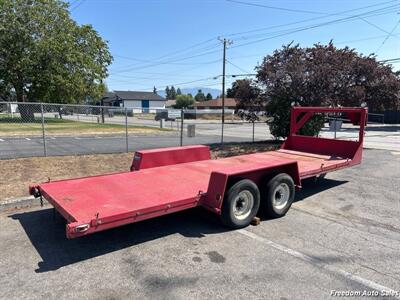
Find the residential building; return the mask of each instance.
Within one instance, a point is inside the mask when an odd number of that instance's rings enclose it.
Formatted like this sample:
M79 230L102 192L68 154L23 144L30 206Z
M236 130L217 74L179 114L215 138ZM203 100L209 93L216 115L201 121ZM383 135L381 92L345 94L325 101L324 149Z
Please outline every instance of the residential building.
M132 91L114 91L105 93L102 99L103 105L108 106L112 106L123 107L127 108L132 109L133 113L143 113L141 112L150 113L155 113L159 109L165 109L166 99L152 92Z

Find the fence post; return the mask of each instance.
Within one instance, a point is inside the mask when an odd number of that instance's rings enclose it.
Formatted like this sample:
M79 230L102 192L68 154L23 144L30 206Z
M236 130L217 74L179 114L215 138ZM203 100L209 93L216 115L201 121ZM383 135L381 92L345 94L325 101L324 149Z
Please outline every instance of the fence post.
M46 158L47 154L47 151L45 135L44 118L44 116L43 103L40 104L41 110L41 118L42 130L42 134L44 150L44 155Z
M180 146L183 146L183 135L184 119L184 111L185 110L181 109L181 125L180 140Z
M252 125L252 141L254 144L254 140L255 128L255 123L253 120Z
M337 128L335 127L337 126L336 113L334 116L334 139L338 138L337 137L337 133L336 132Z
M126 150L127 154L129 152L128 143L128 110L126 106L125 109L125 123L126 139Z

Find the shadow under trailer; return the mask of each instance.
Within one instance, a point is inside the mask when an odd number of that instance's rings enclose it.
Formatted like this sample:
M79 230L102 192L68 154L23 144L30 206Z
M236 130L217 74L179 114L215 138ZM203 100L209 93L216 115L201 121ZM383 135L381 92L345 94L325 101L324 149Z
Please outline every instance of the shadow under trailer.
M66 234L69 239L131 223L199 206L219 215L223 224L234 229L248 226L258 212L274 217L280 217L285 215L293 202L296 188L301 188L303 179L326 174L330 172L360 164L362 157L364 132L367 113L367 108L292 107L290 134L279 150L211 160L209 147L205 146L192 146L139 151L135 153L130 172L125 172L49 182L30 186L28 191L36 197L44 197L67 221ZM332 139L298 135L299 129L315 114L346 115L352 123L359 126L359 136L357 141Z

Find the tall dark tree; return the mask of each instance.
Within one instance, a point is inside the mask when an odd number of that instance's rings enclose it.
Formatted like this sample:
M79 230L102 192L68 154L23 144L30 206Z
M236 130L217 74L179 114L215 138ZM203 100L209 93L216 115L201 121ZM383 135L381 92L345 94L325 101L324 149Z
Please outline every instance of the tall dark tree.
M261 65L256 68L258 84L261 89L260 98L266 106L267 113L274 119L270 124L271 133L277 137L285 137L289 134L290 110L292 102L297 103L302 106L339 106L360 106L361 102L366 102L371 110L400 109L400 76L393 71L392 66L378 62L373 55L366 56L359 54L353 49L347 47L339 49L331 42L327 45L316 44L312 47L302 48L298 45L287 45L265 57ZM301 133L311 135L317 134L322 124L322 119L317 116L307 123Z
M176 95L181 95L182 93L180 88L178 87L176 91Z
M202 102L206 100L204 99L206 99L204 94L200 88L195 96L195 100L198 102Z
M170 90L169 86L166 86L165 91L165 98L169 100L170 98L171 100L170 95Z
M212 94L211 93L207 93L206 98L206 100L212 100L213 98Z
M175 100L176 98L176 91L174 86L171 86L170 91L170 97L169 99Z
M32 101L70 103L83 102L86 98L97 99L104 93L103 79L107 76L107 68L112 61L112 57L108 49L108 45L90 25L80 25L71 19L67 3L59 0L1 0L0 5L0 80L2 88L12 88L15 92L17 101ZM21 109L21 114L25 111Z
M263 100L261 96L261 90L253 80L247 79L242 79L234 82L229 90L229 96L237 100L237 104L238 114L241 118L246 120L252 122L259 120L258 112L264 110L264 105Z
M226 97L230 98L234 98L235 96L234 97L234 92L232 88L228 88L226 91Z
M253 80L247 79L241 79L233 82L232 87L230 90L230 96L237 99L237 109L244 109L248 111L259 111L264 109L264 100L261 96L261 90Z

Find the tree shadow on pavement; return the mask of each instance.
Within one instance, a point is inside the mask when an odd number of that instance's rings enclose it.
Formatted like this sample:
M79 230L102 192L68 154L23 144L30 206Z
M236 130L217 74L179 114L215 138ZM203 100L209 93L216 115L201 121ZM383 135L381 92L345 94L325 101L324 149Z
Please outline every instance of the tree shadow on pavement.
M231 230L221 225L217 216L201 208L192 209L144 221L123 226L74 239L67 239L65 235L65 220L60 216L54 217L53 208L14 214L9 217L19 221L33 245L42 259L38 264L37 273L52 271L71 264L137 245L177 233L189 238L201 238L205 235L222 233ZM348 182L328 179L324 179L319 182L306 181L302 190L296 194L296 201L303 200L312 195Z

